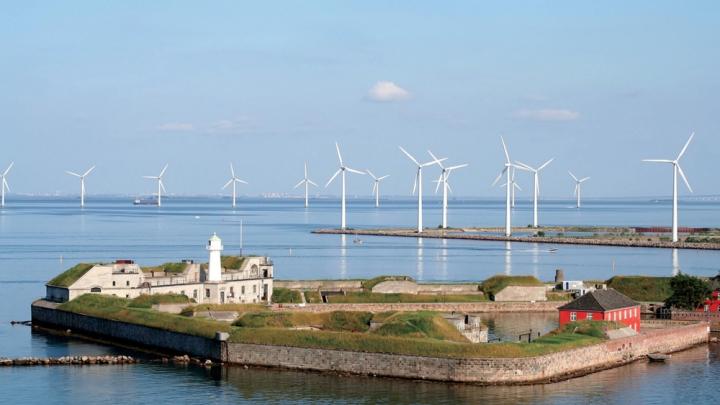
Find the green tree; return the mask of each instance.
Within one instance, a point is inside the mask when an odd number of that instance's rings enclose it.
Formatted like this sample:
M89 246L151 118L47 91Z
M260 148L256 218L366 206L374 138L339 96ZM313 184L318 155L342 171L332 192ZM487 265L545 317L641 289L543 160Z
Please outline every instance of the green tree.
M664 302L667 307L673 307L688 310L694 310L710 295L711 289L708 282L699 278L681 273L671 278L670 285L673 294Z

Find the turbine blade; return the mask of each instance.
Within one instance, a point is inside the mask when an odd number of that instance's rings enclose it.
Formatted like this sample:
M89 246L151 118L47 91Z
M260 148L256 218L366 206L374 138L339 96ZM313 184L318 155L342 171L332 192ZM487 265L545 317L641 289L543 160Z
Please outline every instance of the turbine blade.
M553 158L551 158L538 168L537 171L539 171L543 169L548 165L555 159Z
M687 149L694 136L694 134L696 133L692 132L689 138L684 146L675 161L680 160L680 158L683 156Z
M338 143L336 141L335 143L336 149L339 161L341 166L343 165L343 162L341 154Z
M2 186L5 187L5 188L9 193L10 189L9 185L4 176L1 178L3 178L3 182Z
M578 180L577 178L572 172L568 171L569 175L577 182Z
M85 172L82 176L83 177L87 176L88 175L94 170L96 166L94 164L92 167Z
M417 166L421 166L421 164L410 154L401 146L399 146L400 150L409 158L410 158L412 162L416 164Z
M424 163L419 166L424 167L425 167L437 164L441 167L443 167L441 163L442 162L448 159L446 158L440 158L442 159L438 159L428 162Z
M678 171L685 183L690 192L692 193L693 191L682 169L678 163L676 166L678 170Z
M158 179L159 184L163 192L166 192L166 190L163 183L161 179Z
M412 195L414 195L416 191L418 183L418 179L417 172L416 173L413 185Z
M168 167L168 164L166 164L160 173L158 177L162 177L163 176L165 172Z
M325 188L327 188L330 184L337 176L342 170L343 169L338 169L335 173L326 184Z
M441 162L429 149L428 152L432 158L434 160L432 161L437 161L439 166L442 168L444 168L442 164L438 162ZM445 160L444 158L443 160Z
M309 179L305 180L310 184L316 187L318 187L318 185Z
M234 180L240 183L244 184L248 184L248 182L238 178L235 178Z
M226 183L225 184L222 188L223 189L227 188L230 184L231 185L234 180L234 178L231 179Z
M345 167L346 170L353 173L363 175L364 175L367 173L357 170L347 167Z
M377 182L373 182L373 185L371 193L374 194L376 191L378 183Z
M71 171L66 171L67 174L77 177L82 177L81 175Z
M446 169L448 172L454 170L462 168L469 166L468 164L462 164L460 165L459 165L448 167Z
M493 186L494 187L506 172L508 169L508 167L506 166L495 179L491 186Z
M306 180L308 176L307 171L307 162L304 162L304 177Z
M514 187L521 191L522 191L522 189L517 183L513 183Z
M508 150L503 138L501 135L501 140L504 152L506 159L506 163L511 163L511 159L510 159Z
M306 180L304 179L302 180L296 184L293 188L295 189L297 188L306 182Z
M160 177L154 176L142 176L143 178L150 179L157 179Z
M9 166L7 168L3 173L2 175L3 177L6 176L13 166L14 164L14 162L11 162Z
M648 162L665 163L673 163L673 161L672 160L664 159L645 159L641 160L644 162Z
M537 170L528 165L519 161L516 161L514 167L521 170L527 171L531 171L533 172Z
M435 193L437 194L438 191L440 186L441 182L443 182L443 175L441 172L441 174L438 179L438 180L434 181L437 183Z
M585 182L585 181L590 179L590 177L586 177L584 178L579 180L578 182L580 183Z
M233 178L237 177L236 176L234 170L233 164L231 163L230 162L231 176Z
M381 177L376 180L380 181L386 178L390 177L390 175L385 175Z
M368 169L365 171L375 180L377 180L377 177Z
M454 194L454 193L451 186L449 182L447 183L446 183L448 190L450 193Z
M577 196L579 185L579 183L576 183L574 190L574 191L573 195L576 196Z

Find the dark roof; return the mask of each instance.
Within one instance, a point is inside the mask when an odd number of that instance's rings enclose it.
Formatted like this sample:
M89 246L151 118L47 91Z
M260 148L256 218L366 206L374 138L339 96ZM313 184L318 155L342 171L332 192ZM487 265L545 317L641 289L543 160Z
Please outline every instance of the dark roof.
M604 311L631 307L639 305L639 304L623 294L613 289L597 290L589 292L573 301L558 308L561 310L574 310L597 311Z

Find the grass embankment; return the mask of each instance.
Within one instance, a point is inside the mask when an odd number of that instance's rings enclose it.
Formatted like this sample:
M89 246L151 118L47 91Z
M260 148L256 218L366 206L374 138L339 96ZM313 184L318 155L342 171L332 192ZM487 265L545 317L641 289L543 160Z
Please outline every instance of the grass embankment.
M463 295L459 294L448 295L422 294L382 293L375 293L363 291L364 292L348 292L344 295L327 295L328 303L425 303L446 303L450 302L455 303L488 301L486 295L474 294ZM314 292L316 302L320 302L319 294Z
M167 262L157 266L153 266L141 267L141 270L146 273L155 272L164 272L170 274L179 274L185 271L189 263L177 262Z
M364 291L371 291L373 287L382 282L387 281L413 281L415 280L408 276L388 275L381 276L375 277L374 278L361 281L361 285Z
M85 294L73 300L60 305L59 309L76 313L147 326L164 330L193 335L213 338L216 331L230 332L231 327L226 323L204 319L192 318L155 311L151 309L130 307L131 300L99 294Z
M242 269L245 263L249 258L245 256L221 256L221 266L226 269L234 269L232 270Z
M325 330L355 332L366 332L369 328L369 323L373 316L368 312L360 312L336 311L328 313L284 312L280 313L266 311L262 312L247 313L240 317L233 325L246 328L287 328L310 327Z
M371 333L383 336L389 336L413 338L426 338L438 340L468 343L468 341L456 328L445 320L438 313L429 311L421 311L417 312L392 312L379 314L372 319L384 323Z
M185 308L181 311L181 315L190 316L198 312L219 311L232 311L237 312L240 316L245 313L250 312L268 311L267 307L262 304L201 304L189 306Z
M536 278L532 276L516 276L496 275L482 282L481 289L484 293L490 297L492 297L503 289L509 286L543 286L544 284Z
M272 302L275 303L302 303L301 292L297 290L293 290L285 288L277 287L273 287Z
M81 277L85 274L93 267L95 266L95 263L79 263L62 273L55 277L46 284L61 287L69 287Z
M156 304L185 304L195 302L185 295L179 294L155 294L151 295L143 294L133 299L128 303L128 307L137 308L150 308Z
M663 302L672 295L672 290L670 286L671 277L628 276L615 276L606 281L608 287L616 290L636 301L640 301Z

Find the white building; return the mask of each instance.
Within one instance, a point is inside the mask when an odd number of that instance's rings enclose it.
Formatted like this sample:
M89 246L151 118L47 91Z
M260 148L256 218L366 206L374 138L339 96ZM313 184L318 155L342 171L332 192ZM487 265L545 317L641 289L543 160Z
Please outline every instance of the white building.
M248 303L271 302L273 285L273 263L268 257L258 256L221 256L223 248L221 239L215 233L209 240L206 248L209 252L209 264L198 264L188 260L151 267L141 267L130 260L117 260L113 263L103 264L80 264L60 275L46 284L46 299L59 302L65 302L87 293L107 294L125 298L134 298L143 294L183 294L199 303Z

